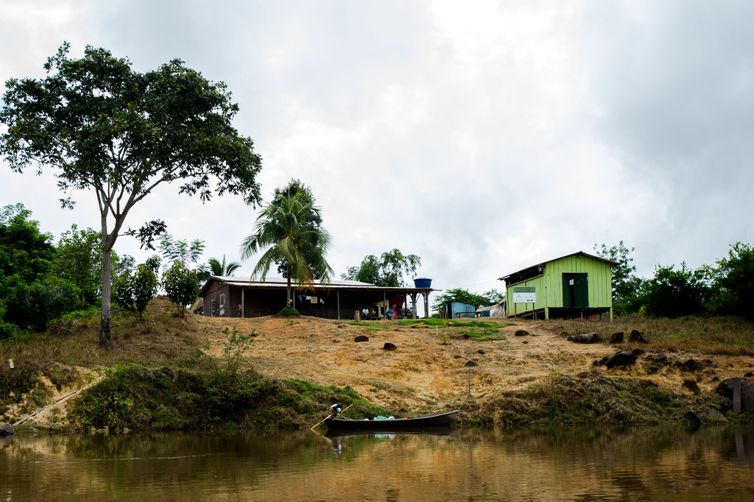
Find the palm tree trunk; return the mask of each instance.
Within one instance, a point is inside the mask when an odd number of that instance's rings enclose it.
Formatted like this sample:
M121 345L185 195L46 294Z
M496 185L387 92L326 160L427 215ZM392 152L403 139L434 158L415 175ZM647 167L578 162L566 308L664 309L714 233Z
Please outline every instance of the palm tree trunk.
M292 307L292 303L291 280L290 267L288 267L287 276L287 299L286 306L291 307Z

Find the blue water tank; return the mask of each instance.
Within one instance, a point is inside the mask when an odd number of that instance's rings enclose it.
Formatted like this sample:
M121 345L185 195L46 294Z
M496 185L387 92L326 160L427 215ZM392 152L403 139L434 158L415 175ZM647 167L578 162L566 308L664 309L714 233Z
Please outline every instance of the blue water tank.
M428 278L416 278L414 279L415 287L418 288L431 288L431 285L432 279Z

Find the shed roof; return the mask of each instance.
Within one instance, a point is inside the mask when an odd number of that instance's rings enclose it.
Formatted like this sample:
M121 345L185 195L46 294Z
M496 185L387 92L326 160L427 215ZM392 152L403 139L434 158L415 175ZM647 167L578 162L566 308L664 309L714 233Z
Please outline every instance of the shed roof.
M566 258L574 256L582 256L609 264L610 266L614 266L618 265L618 262L601 257L586 253L582 251L577 252L566 255L533 265L499 278L497 280L502 280L508 283L512 283L519 282L525 278L530 278L543 273L544 267L546 264Z

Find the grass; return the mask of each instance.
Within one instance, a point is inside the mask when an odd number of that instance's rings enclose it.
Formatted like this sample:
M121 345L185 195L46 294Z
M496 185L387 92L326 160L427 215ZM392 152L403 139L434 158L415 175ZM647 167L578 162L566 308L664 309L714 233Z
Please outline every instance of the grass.
M653 348L661 350L674 350L697 351L703 353L729 355L754 355L754 323L736 317L686 317L674 319L661 318L655 319L637 315L616 319L611 322L607 320L600 321L556 320L546 322L543 326L556 333L575 334L596 331L606 338L617 331L623 331L627 340L630 331L634 329L641 331L649 340Z
M625 425L640 425L656 424L671 420L680 420L690 407L694 406L694 397L675 395L645 380L610 377L599 374L589 374L577 377L554 374L548 382L535 385L522 391L506 391L495 399L487 402L479 412L480 425L503 427L531 427L549 429L558 429L564 426L573 426L602 424ZM719 396L712 396L712 399L722 400Z
M425 318L421 319L403 319L392 321L352 321L350 325L361 326L371 331L395 330L396 328L425 329L443 330L441 344L448 344L450 337L462 337L478 341L485 341L502 340L506 338L499 335L499 329L514 324L506 321L485 321L474 319L456 319Z
M348 416L359 418L387 413L384 409L367 402L349 387L321 386L305 380L272 380L252 371L229 373L220 369L205 371L190 371L166 367L149 368L139 365L117 365L108 371L106 378L74 401L71 416L74 426L100 429L107 427L112 430L186 430L243 429L259 431L297 430L312 425L328 414L330 405L338 401L346 406L350 405Z

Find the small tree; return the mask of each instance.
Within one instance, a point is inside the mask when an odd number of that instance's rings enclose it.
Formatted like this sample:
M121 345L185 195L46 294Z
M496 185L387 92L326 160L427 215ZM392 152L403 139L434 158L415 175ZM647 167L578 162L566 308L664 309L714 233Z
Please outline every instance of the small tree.
M101 240L99 232L89 228L80 230L74 223L69 231L62 234L57 247L52 269L54 274L67 280L77 287L79 294L79 307L82 308L93 304L97 301L101 288L102 275L101 262Z
M260 198L256 177L261 167L261 158L254 152L252 139L239 135L231 121L238 111L223 83L212 83L177 59L146 73L134 72L128 59L115 58L108 50L87 46L81 59L69 58L67 42L43 65L48 75L40 79L12 79L7 82L0 122L8 127L0 136L0 154L9 160L11 169L20 173L30 165L37 165L39 174L48 166L56 169L60 191L91 190L95 193L100 215L102 286L102 313L100 344L111 347L111 253L131 209L163 183L180 182L180 192L207 201L211 199L214 187L217 194L240 194L248 204L257 204ZM155 233L164 230L164 223L153 221L134 232L148 248ZM62 207L72 207L71 197L61 199Z
M182 318L185 314L186 307L190 306L198 296L199 290L199 280L196 272L188 268L186 264L180 261L174 261L170 268L165 271L162 278L162 283L169 299L179 307Z
M155 271L147 264L140 264L134 272L127 270L120 274L114 283L113 288L114 301L126 311L135 312L142 320L144 311L157 292L159 286L159 282Z

